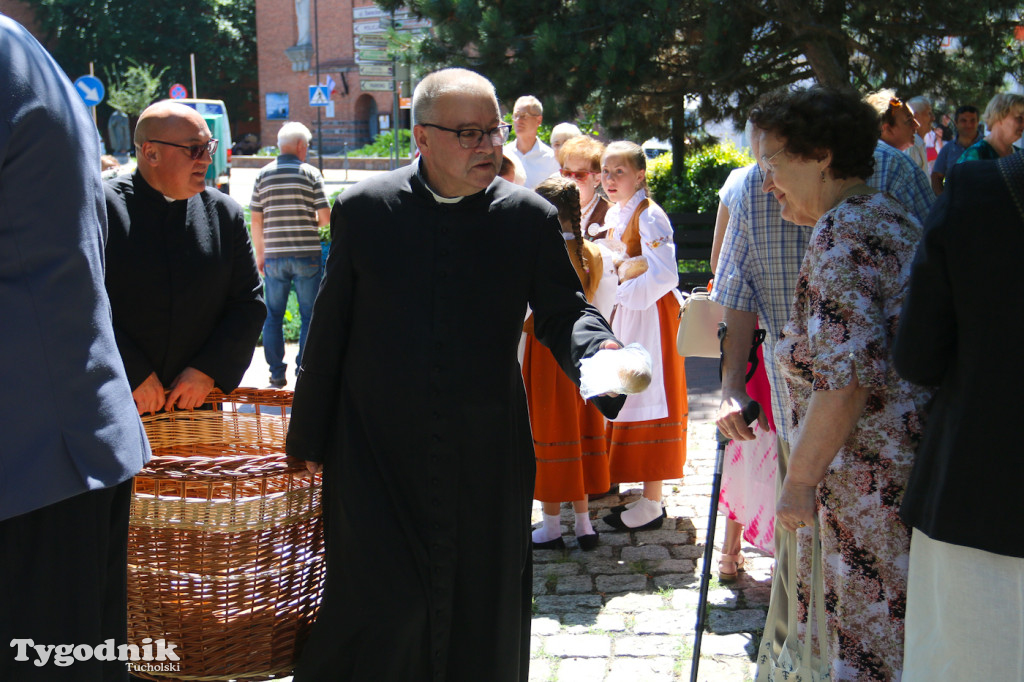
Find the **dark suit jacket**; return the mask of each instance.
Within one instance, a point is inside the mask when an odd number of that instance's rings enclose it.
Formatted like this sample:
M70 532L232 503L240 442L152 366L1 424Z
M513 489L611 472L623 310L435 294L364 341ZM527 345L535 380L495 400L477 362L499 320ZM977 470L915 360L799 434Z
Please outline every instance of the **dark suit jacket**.
M1024 156L996 161L978 161L955 165L947 178L946 188L928 218L916 258L894 350L896 368L903 377L918 384L937 386L902 508L903 519L933 539L1011 556L1024 557L1024 504L1020 503L1024 478L1024 457L1021 453L1021 392L1024 340L1024 299L1021 295L1021 261L1024 250L1024 201ZM1011 185L1018 189L1017 203L1011 195Z
M133 391L155 370L165 388L188 366L212 376L217 387L227 393L236 388L249 365L266 314L260 281L240 205L212 187L186 200L168 202L136 172L133 176L116 178L106 183L106 202L109 219L106 283L112 305L117 342Z
M149 449L116 348L108 300L103 287L103 244L106 219L99 170L99 146L95 126L78 93L57 65L30 34L9 18L0 15L0 319L0 354L4 386L0 393L0 521L90 490L113 486L133 476L149 458Z

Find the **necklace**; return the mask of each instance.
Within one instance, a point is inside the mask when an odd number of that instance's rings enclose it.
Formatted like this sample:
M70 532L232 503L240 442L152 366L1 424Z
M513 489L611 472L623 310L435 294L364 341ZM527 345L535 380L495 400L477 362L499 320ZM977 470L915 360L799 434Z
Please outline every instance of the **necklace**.
M581 225L586 226L589 220L589 219L595 210L601 198L595 190L594 197L583 207L582 214Z

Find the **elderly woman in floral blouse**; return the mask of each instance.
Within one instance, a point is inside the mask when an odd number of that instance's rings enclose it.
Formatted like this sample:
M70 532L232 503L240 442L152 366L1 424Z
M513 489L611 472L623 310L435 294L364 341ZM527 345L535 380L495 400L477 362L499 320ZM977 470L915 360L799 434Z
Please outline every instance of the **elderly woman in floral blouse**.
M833 680L899 680L902 671L904 610L910 535L898 512L920 434L926 391L899 378L892 365L892 344L921 227L896 200L864 184L873 171L873 152L878 137L877 114L854 93L814 87L766 96L750 116L759 133L764 192L772 192L780 203L782 217L796 224L815 225L800 273L791 316L776 347L775 355L786 377L791 407L789 418L797 435L777 508L778 521L787 531L798 532L800 623L807 624L806 599L810 576L811 527L819 522L829 638L826 649Z

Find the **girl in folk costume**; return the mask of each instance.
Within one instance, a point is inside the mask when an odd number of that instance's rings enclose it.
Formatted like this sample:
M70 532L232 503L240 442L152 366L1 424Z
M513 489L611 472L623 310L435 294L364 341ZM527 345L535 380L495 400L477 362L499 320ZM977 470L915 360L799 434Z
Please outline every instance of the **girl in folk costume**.
M590 136L579 136L566 141L560 148L557 154L561 176L574 180L580 192L581 218L581 228L584 238L592 241L602 236L605 231L604 223L606 214L611 205L599 194L601 161L605 147L601 142Z
M609 244L625 253L618 267L619 281L611 327L622 343L639 343L651 353L653 374L651 386L642 393L629 396L619 415L608 427L610 474L612 482L643 481L642 499L626 507L615 507L604 520L616 530L643 530L660 528L665 514L662 504L662 480L682 477L685 456L688 407L683 359L675 351L680 296L677 290L678 274L672 226L665 212L646 197L646 157L639 145L623 141L609 144L602 160L602 184L613 204L606 216Z
M560 502L571 500L575 514L575 534L580 548L590 551L598 545L598 536L589 518L587 494L607 491L609 484L608 462L605 441L605 419L592 404L583 401L576 386L562 371L550 351L533 336L533 319L531 315L524 326L527 338L522 367L527 395L537 463L535 498L542 502L543 524L533 532L534 549L565 549L560 526ZM598 247L582 238L580 227L580 202L578 187L570 180L554 177L543 182L536 191L556 207L570 258L583 286L587 299L607 317L613 304L617 278L615 271L602 256Z

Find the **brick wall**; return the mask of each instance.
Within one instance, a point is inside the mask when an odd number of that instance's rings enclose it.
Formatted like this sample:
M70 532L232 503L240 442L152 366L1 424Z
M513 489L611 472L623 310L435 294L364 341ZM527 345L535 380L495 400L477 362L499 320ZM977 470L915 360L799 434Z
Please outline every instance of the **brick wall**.
M42 33L36 22L34 9L27 3L20 0L0 0L0 12L21 24L38 40L46 47L45 37Z
M326 112L321 106L324 153L339 152L345 143L350 150L370 141L370 134L377 124L369 120L373 114L372 99L379 113L390 113L392 109L392 93L361 93L358 68L354 61L353 6L374 6L366 0L320 0L318 4L321 82L330 74L337 85L332 97L336 113L333 118L326 118ZM288 119L305 123L314 134L313 145L317 143L317 107L308 106L308 87L315 84L316 55L312 56L308 69L294 71L286 50L297 42L296 8L295 0L256 0L256 21L259 77L260 137L262 146L276 145L277 132ZM267 93L288 93L288 118L276 120L267 118ZM315 45L316 23L311 15L309 23L311 42ZM314 2L309 0L308 5L312 14Z

